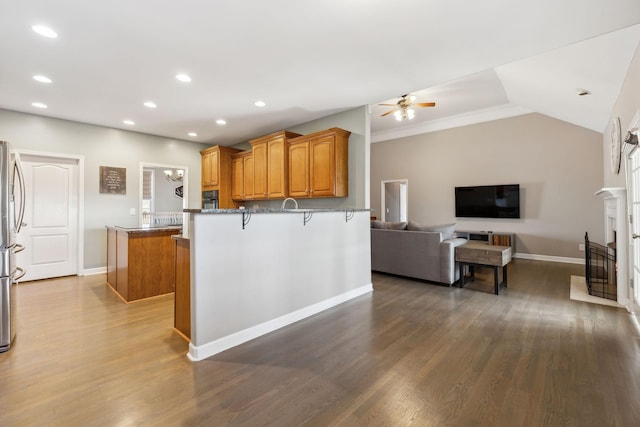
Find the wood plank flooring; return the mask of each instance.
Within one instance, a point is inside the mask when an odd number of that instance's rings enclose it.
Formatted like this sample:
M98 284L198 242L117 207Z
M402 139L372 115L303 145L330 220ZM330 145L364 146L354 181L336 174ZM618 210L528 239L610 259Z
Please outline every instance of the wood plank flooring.
M203 361L191 364L185 356L189 346L173 329L173 297L169 295L126 305L106 286L104 275L43 281L19 285L19 334L13 350L0 355L0 426L363 426L640 426L640 342L630 317L624 310L569 300L570 275L583 275L581 266L517 259L509 267L509 287L493 296L492 272L479 270L476 282L461 290L385 275L373 274L374 292Z

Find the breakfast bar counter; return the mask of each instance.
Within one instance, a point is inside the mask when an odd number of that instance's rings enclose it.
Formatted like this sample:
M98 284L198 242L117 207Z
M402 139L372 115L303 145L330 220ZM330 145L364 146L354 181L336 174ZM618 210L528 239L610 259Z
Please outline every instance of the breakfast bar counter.
M253 209L211 210L187 209L189 225L191 284L191 340L188 356L192 361L200 360L346 301L372 291L370 254L369 209Z

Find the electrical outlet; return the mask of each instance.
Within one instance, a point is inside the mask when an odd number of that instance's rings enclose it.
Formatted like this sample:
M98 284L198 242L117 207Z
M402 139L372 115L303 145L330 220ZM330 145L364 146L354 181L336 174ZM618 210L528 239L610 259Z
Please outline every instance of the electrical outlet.
M582 243L578 245L579 247L579 251L585 251L585 245Z
M134 216L135 214L136 216L136 209L134 208L130 208L130 215Z

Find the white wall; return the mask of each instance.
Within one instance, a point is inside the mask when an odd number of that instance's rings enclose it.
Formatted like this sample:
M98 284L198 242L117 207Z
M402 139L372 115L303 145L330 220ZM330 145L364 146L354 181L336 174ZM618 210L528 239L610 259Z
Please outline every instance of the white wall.
M380 182L384 180L408 179L408 219L425 224L457 223L457 229L504 231L516 233L516 253L575 258L583 258L585 253L578 250L578 244L583 242L585 230L594 241L602 241L604 208L601 198L594 196L594 192L602 187L602 134L538 114L528 114L521 116L372 144L371 150L371 204L375 215L380 216ZM455 218L454 203L454 187L492 184L521 184L521 219L504 220Z
M85 190L84 269L101 268L106 265L106 225L122 225L129 226L138 224L138 215L132 216L129 213L130 208L135 208L137 213L139 205L139 178L140 162L158 164L187 165L189 175L189 193L188 206L196 208L200 206L200 172L201 164L199 151L205 146L196 143L159 137L63 120L4 110L0 110L0 139L9 141L13 149L29 150L50 153L83 155L85 159ZM99 194L99 166L125 167L127 174L127 194L123 195Z
M631 64L617 100L612 111L611 118L616 117L620 118L622 132L622 140L626 135L629 128L634 118L640 111L640 44L639 44ZM623 158L620 173L615 175L611 170L610 161L611 151L609 141L610 129L608 125L603 135L603 146L602 144L604 167L604 187L626 187L625 177L626 171L626 166Z

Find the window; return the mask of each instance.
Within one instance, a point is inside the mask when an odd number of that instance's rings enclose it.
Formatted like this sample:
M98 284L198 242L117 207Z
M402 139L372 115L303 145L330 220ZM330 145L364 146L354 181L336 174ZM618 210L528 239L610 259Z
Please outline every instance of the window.
M154 171L150 169L144 169L143 171L142 208L142 225L149 225L151 222L152 213L154 208L154 202L153 198L154 190Z

